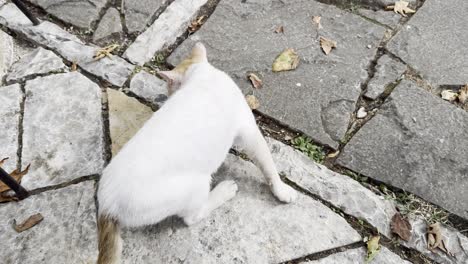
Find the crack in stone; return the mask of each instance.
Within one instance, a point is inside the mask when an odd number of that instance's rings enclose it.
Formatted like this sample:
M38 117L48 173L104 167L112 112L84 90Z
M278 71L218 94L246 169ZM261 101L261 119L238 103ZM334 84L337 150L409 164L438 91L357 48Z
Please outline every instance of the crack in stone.
M99 178L99 174L92 174L90 175L82 176L74 179L70 181L61 183L59 184L46 186L44 187L40 187L29 191L30 195L34 195L42 193L47 191L60 189L65 188L69 186L81 183L81 182L90 181L92 180L95 181Z

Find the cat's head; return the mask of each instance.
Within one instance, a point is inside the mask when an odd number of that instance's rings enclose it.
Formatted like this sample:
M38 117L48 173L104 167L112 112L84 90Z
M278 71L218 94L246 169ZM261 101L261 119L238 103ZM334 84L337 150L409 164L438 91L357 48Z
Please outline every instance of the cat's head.
M194 46L190 55L173 69L174 70L168 71L159 71L158 74L167 82L168 86L168 95L170 95L180 88L183 79L187 70L190 66L194 64L203 62L207 62L206 49L202 43L198 42Z

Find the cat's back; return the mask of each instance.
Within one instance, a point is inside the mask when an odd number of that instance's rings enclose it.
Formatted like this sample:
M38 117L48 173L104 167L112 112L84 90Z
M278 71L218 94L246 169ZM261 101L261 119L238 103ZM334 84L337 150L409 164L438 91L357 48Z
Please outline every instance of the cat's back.
M125 178L129 174L142 179L153 179L159 175L198 170L202 173L212 173L214 169L221 164L232 144L238 128L239 100L243 100L242 94L232 80L224 73L207 64L192 69L188 80L184 84L144 125L113 159L103 172L103 177L115 180L120 177Z

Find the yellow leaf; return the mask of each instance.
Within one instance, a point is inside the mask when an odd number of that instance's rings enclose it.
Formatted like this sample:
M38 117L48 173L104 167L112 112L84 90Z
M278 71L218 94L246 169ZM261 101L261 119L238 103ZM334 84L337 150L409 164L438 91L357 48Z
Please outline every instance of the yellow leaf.
M257 98L253 95L247 95L246 98L247 103L252 110L253 110L257 109L260 105L260 104Z
M401 1L396 1L394 5L387 6L386 9L391 10L392 10L396 13L400 14L405 17L407 16L405 14L411 13L415 13L415 10L409 8L408 5L409 3L405 1L403 1L399 0Z
M323 37L320 37L320 44L323 51L327 56L331 51L332 49L337 47L337 43L335 41L327 39Z
M320 29L322 28L322 26L320 22L321 21L321 17L319 16L313 16L312 20L317 24L317 28Z
M370 263L375 257L379 252L381 248L380 243L379 245L380 236L372 236L367 242L367 252L366 263Z
M299 57L297 54L294 50L295 49L288 48L283 51L275 60L272 66L273 73L274 72L287 71L296 69L299 63Z
M77 65L76 61L73 61L71 67L71 71L77 71Z
M93 57L95 61L96 60L99 60L105 57L107 57L112 60L112 56L111 52L112 52L121 46L117 44L112 44L103 48L98 49Z
M332 158L334 158L341 152L338 150L334 152L327 155L327 157Z
M257 89L261 88L263 84L262 80L256 75L254 73L250 73L248 76L248 77L251 82L253 87Z

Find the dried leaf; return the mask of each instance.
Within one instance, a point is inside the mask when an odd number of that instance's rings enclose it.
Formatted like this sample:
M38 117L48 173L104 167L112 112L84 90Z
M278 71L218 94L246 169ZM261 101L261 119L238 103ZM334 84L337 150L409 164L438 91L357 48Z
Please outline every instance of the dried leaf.
M408 5L409 3L405 1L403 1L399 0L401 1L396 1L394 5L387 6L386 9L388 10L392 10L396 13L400 14L405 17L407 16L405 14L411 13L415 13L415 10L409 8Z
M247 95L246 98L247 103L252 110L253 110L257 109L260 105L260 104L257 98L253 95Z
M73 61L71 67L71 69L72 73L73 71L77 71L77 65L76 61Z
M321 17L319 16L313 16L312 20L317 24L317 28L320 29L322 29L323 28L320 22L321 21Z
M13 201L18 201L19 199L15 196L8 196L4 194L6 193L0 193L0 203L3 203Z
M121 46L117 44L112 44L108 46L107 46L96 51L95 55L93 56L94 60L98 60L103 58L107 56L108 57L111 59L112 59L112 55L111 52L112 52L119 47Z
M18 183L20 183L23 176L27 174L30 166L30 164L24 169L26 170L21 171L15 170L10 173L10 176L15 179ZM0 193L10 190L10 189L11 188L1 181L0 182Z
M392 218L391 225L390 223L391 228L391 231L396 234L402 239L406 241L409 241L411 237L411 231L412 229L411 225L407 219L403 218L401 214L397 212Z
M367 242L367 254L365 263L370 263L375 257L379 252L381 248L380 243L379 245L380 236L372 236Z
M331 52L332 49L337 47L337 43L334 41L321 37L320 38L320 45L324 53L327 55Z
M3 164L7 159L8 161L9 157L5 157L7 158L2 158L4 159L0 160L0 167L4 165Z
M284 33L284 27L282 26L278 26L275 30L274 32L277 33Z
M39 223L43 220L43 216L39 213L38 213L31 216L25 221L17 226L16 221L15 219L13 223L13 229L14 227L15 231L19 233L29 229Z
M272 66L273 73L274 72L287 71L296 69L299 63L299 57L297 54L294 50L295 49L288 48L283 51L275 60Z
M427 232L428 248L430 250L435 253L435 249L439 249L449 255L453 255L454 254L450 253L446 247L445 240L444 242L441 227L439 222L429 225Z
M460 103L464 104L468 99L468 84L467 84L461 88L459 92L458 99Z
M332 158L334 158L341 152L338 150L334 152L327 155L327 157Z
M441 95L442 99L446 100L451 102L457 99L458 95L458 93L453 92L455 91L449 90L445 90L441 92Z
M248 76L248 77L251 82L253 87L257 89L261 88L263 84L262 80L256 75L254 73L250 73Z
M198 17L197 19L191 22L191 24L188 29L189 33L192 33L196 31L203 25L204 21L203 20L207 17L203 15L203 16Z

